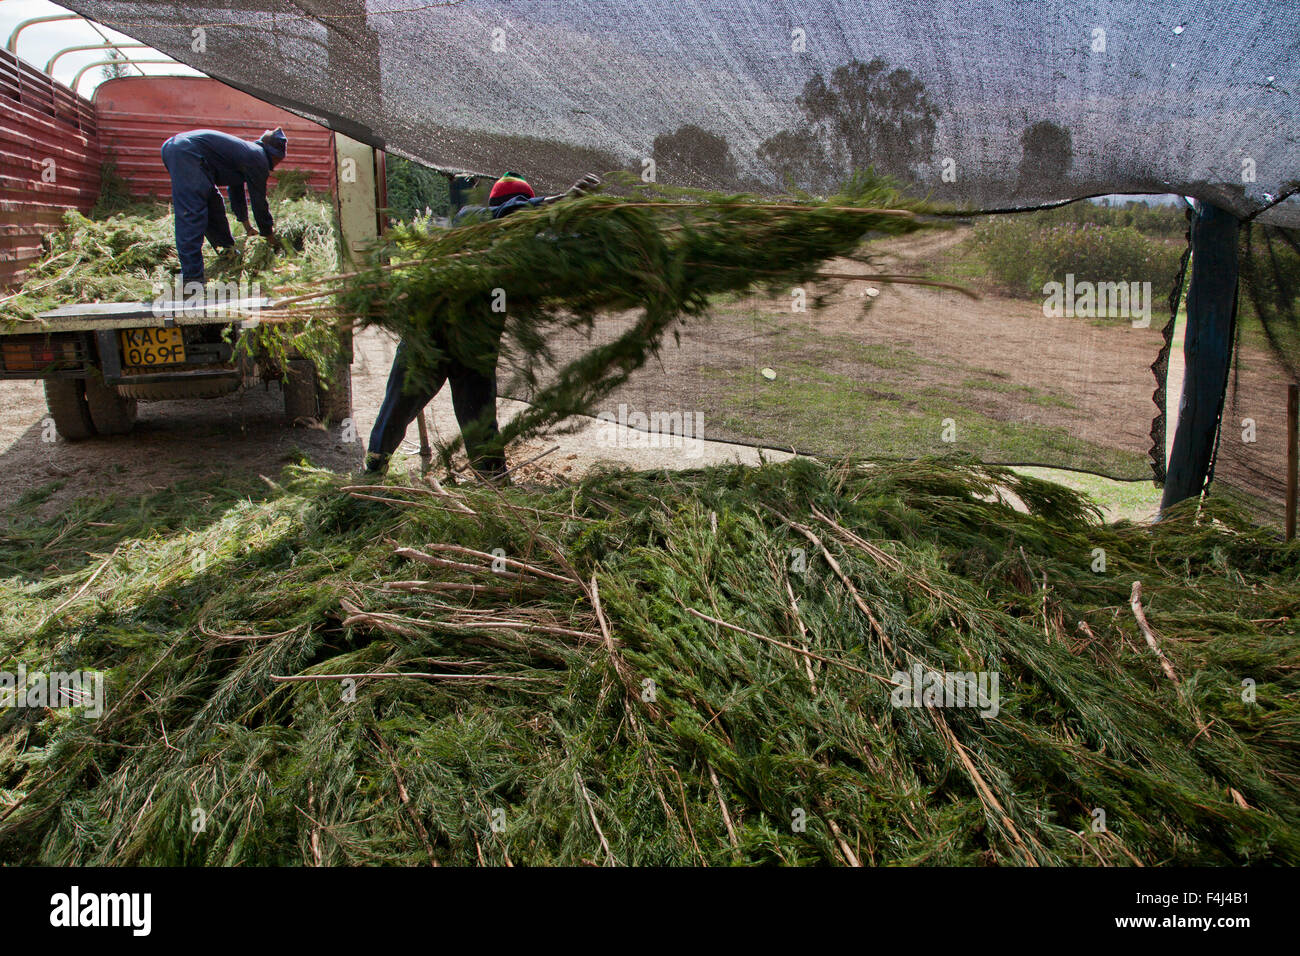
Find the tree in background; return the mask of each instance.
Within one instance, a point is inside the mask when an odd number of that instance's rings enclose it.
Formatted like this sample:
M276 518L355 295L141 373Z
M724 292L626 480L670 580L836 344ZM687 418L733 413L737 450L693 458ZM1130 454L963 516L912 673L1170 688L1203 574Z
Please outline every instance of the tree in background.
M820 194L832 191L840 178L834 164L814 129L806 124L794 130L784 130L763 141L757 152L758 159L776 175L781 186Z
M109 49L107 58L115 62L103 66L101 72L104 80L109 80L124 77L131 74L127 59L118 49Z
M737 163L725 139L696 125L687 124L680 127L674 132L661 134L655 137L652 150L658 177L664 181L677 185L720 188L735 183L737 176Z
M387 210L391 218L401 221L408 221L424 214L427 208L436 216L447 216L450 212L449 176L438 171L390 154L386 159L387 197Z
M931 160L939 111L926 92L924 84L910 69L898 68L890 70L887 62L877 57L866 64L856 60L835 69L828 80L820 75L810 78L797 102L810 125L821 133L820 138L840 162L844 174L869 168L907 182L916 179L916 167Z
M1042 120L1028 127L1021 136L1022 158L1019 168L1020 184L1054 184L1066 179L1072 165L1072 139L1069 130L1047 120Z

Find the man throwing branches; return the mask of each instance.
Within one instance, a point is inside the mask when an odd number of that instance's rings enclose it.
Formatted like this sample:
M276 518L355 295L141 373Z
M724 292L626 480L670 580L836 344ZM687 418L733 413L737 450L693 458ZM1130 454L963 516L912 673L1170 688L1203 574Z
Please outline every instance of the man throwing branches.
M506 463L496 415L497 382L496 372L501 326L487 330L491 345L478 356L453 356L445 338L436 334L435 344L444 357L430 379L417 383L407 381L407 349L404 342L398 345L383 401L370 436L366 462L367 472L383 473L411 423L449 380L451 385L452 402L472 468L484 479L501 479L506 473ZM453 225L479 220L500 219L522 209L551 203L597 189L602 181L590 173L564 193L538 198L529 184L517 173L509 172L496 181L490 191L488 208L467 206L456 214ZM493 320L485 316L485 324Z

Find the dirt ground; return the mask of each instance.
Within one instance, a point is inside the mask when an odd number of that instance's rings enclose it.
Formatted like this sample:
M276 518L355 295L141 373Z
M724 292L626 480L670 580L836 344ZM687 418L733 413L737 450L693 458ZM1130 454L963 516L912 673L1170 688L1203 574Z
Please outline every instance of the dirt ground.
M306 456L316 465L346 473L362 468L365 443L380 406L395 347L393 338L375 329L356 336L353 369L353 417L350 424L325 428L285 426L281 389L276 384L256 387L220 399L140 403L137 426L130 435L71 443L57 438L48 419L41 382L11 381L0 383L0 471L6 479L0 486L0 508L13 503L28 491L58 480L62 486L39 507L40 514L51 515L80 496L134 495L159 490L185 480L222 473L276 476L285 465ZM527 481L529 468L574 476L596 465L621 465L634 468L691 467L728 461L758 463L759 453L753 448L707 442L687 448L648 448L642 434L622 429L616 440L592 424L577 432L511 450L512 465L559 445L558 449L517 474ZM458 431L447 388L429 406L432 439L452 439ZM418 467L418 432L412 427L401 450L412 459L397 466ZM499 405L503 422L524 406L504 398ZM778 461L790 455L773 451L766 458Z
M1143 371L1155 357L1163 316L1153 308L1152 329L1100 325L1074 318L1046 319L1035 303L986 295L975 303L952 292L882 283L868 315L860 313L866 285L852 282L821 310L791 317L788 299L748 299L736 306L776 320L759 332L739 321L684 328L680 346L669 342L639 393L656 408L697 408L708 399L707 366L716 361L730 367L773 365L782 373L782 330L796 320L821 335L848 335L864 345L908 349L926 360L904 372L915 387L953 383L975 373L1012 387L978 394L976 410L993 418L1028 416L1099 444L1143 451L1152 416L1151 377ZM137 429L129 436L72 443L55 438L39 382L0 382L0 465L7 480L0 486L0 508L52 480L63 484L39 509L50 514L80 495L135 495L215 473L276 475L284 465L305 456L318 465L347 473L361 468L365 443L381 402L395 344L385 333L370 329L356 338L352 421L329 429L285 426L278 385L263 386L209 401L140 403ZM680 468L730 461L757 463L761 452L748 446L708 440L685 447L648 447L644 433L603 429L590 421L574 433L511 450L512 465L558 445L542 462L519 471L521 481L541 470L573 477L597 465ZM895 240L885 271L923 271L961 238L954 232ZM430 406L433 439L453 437L458 433L447 389ZM1071 396L1071 404L1028 404L1019 400L1015 385ZM726 410L705 406L706 435L729 437L715 426ZM402 450L412 458L397 467L418 465L416 428L411 429ZM499 411L504 421L522 406L502 398ZM835 263L832 270L862 272L856 263ZM780 461L789 452L769 451L763 457Z
M1148 449L1151 420L1157 410L1151 399L1157 382L1149 370L1161 347L1160 330L1169 317L1163 299L1153 304L1149 327L1139 329L1126 320L1104 325L1073 317L1045 317L1040 303L985 293L976 301L954 292L909 285L883 286L867 321L831 307L818 322L829 329L857 330L866 340L906 347L930 359L908 373L931 377L936 385L951 380L950 368L984 372L995 380L1069 398L1074 406L1048 405L1026 409L1013 392L975 392L976 409L998 419L1031 412L1039 424L1062 426L1084 441L1117 448ZM886 266L919 273L963 238L960 230L906 239Z
M1060 430L1079 448L1076 465L1086 468L1089 444L1128 455L1139 472L1150 443L1155 380L1149 369L1158 354L1167 313L1162 300L1153 305L1149 328L1136 328L1123 319L1103 323L1075 317L1044 317L1040 303L983 292L975 301L957 292L914 285L853 282L832 293L822 307L804 313L792 313L790 296L751 297L721 307L711 321L680 326L681 345L667 344L656 362L639 372L612 400L641 406L703 408L715 416L714 438L748 441L767 436L775 445L831 455L858 453L871 457L871 447L850 447L842 429L816 435L765 416L757 400L722 424L719 398L726 397L730 406L744 405L742 382L753 382L751 394L758 400L768 386L758 379L759 369L770 368L778 380L813 379L820 373L853 382L856 401L844 402L844 413L863 417L895 415L898 407L916 409L918 396L952 395L946 406L960 426L964 410L996 422ZM878 268L847 261L829 262L824 272L855 274L867 272L942 274L941 262L965 236L956 230L892 240ZM1041 457L1009 460L1040 464L1064 464L1060 449L1044 449ZM609 341L629 319L613 320L597 331L594 341ZM727 392L716 373L721 368L749 374L732 378ZM917 446L903 458L946 450ZM850 342L861 350L836 352L836 344ZM862 360L873 348L881 361ZM970 380L982 380L984 388L965 387Z

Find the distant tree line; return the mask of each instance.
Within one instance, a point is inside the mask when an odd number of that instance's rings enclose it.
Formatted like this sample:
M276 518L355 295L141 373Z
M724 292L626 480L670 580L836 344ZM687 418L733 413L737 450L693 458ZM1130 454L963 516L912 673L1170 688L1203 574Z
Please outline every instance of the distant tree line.
M387 207L390 217L399 221L407 221L425 214L426 208L437 216L447 216L450 210L449 180L446 174L398 156L386 156L385 167L387 186Z
M793 126L776 132L759 143L755 157L768 176L747 174L724 136L691 123L656 135L651 146L655 182L722 190L763 190L772 186L821 194L833 192L857 171L872 170L905 186L934 179L935 145L940 108L914 71L892 66L879 57L866 61L855 60L808 79L796 100L800 116ZM628 161L605 151L528 136L494 137L486 144L464 131L448 131L446 142L479 168L518 168L527 161L526 175L537 189L561 188L583 173L628 168ZM1048 120L1029 125L1021 135L1017 188L1034 191L1058 184L1068 178L1074 161L1070 131ZM424 195L419 177L402 166L390 170L390 207L405 209L407 196ZM633 159L632 173L645 173L644 158ZM440 208L424 199L412 199L415 208Z

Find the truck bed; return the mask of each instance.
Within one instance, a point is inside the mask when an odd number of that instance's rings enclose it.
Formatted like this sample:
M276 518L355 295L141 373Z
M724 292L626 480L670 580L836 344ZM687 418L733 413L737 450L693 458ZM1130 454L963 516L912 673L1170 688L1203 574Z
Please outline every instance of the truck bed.
M38 315L44 324L41 328L23 327L0 328L0 334L69 331L93 331L130 328L164 328L215 323L238 323L243 329L258 325L257 311L271 306L273 300L262 297L236 300L218 305L206 304L187 305L182 301L170 306L156 306L152 303L131 302L64 305Z

